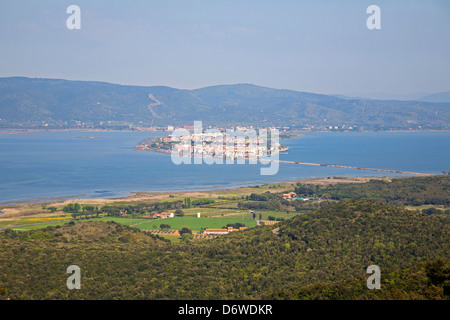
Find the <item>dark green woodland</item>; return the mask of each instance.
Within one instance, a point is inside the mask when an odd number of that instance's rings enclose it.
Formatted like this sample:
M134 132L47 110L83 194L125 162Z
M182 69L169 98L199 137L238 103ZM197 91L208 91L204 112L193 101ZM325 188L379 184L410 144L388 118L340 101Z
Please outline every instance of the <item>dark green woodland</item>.
M0 299L447 299L450 282L450 220L443 214L429 215L369 200L348 200L326 205L315 211L299 215L272 226L262 226L204 241L196 241L185 244L176 244L133 228L112 222L86 221L19 233L8 229L0 234ZM366 270L369 265L378 265L381 270L381 290L369 290L366 285L367 276ZM66 285L67 276L66 270L69 265L78 265L81 269L81 289L69 290Z

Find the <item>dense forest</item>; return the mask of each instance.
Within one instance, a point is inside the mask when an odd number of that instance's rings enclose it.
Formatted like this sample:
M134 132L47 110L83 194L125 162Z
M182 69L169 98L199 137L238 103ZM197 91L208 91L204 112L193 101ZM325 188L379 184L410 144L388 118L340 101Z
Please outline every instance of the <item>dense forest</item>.
M19 233L9 230L0 234L0 299L390 299L449 299L448 290L450 283L450 255L449 218L444 215L428 215L369 200L348 200L329 204L309 213L301 214L272 226L261 226L230 234L211 240L174 244L156 236L112 222L86 221ZM378 265L381 270L381 290L369 290L366 286L366 270L369 265ZM66 268L71 265L78 265L81 269L81 290L68 290Z
M387 179L381 180L373 179L366 183L354 184L344 183L340 183L332 185L314 185L302 183L297 183L295 190L298 196L313 197L319 197L323 199L341 200L346 199L369 199L381 201L389 204L418 206L423 205L442 205L450 207L450 175L436 175L434 176L420 177L398 178Z

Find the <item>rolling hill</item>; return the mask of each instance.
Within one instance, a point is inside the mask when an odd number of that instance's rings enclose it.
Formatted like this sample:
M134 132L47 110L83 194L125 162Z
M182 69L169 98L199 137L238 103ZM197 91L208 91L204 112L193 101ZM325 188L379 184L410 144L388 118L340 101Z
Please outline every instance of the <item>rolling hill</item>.
M99 82L14 77L0 78L0 128L33 127L64 128L84 127L145 126L191 125L196 120L201 120L205 125L226 126L234 125L293 126L300 128L308 124L321 128L343 125L371 129L450 129L450 103L440 103L409 101L354 99L346 99L336 96L269 88L248 84L221 85L191 90L184 90L161 86L130 86Z
M442 92L429 95L422 97L419 99L417 99L417 100L429 102L444 103L449 103L450 101L450 91L446 92Z
M449 218L442 215L426 215L371 201L355 201L338 202L311 212L284 221L274 226L262 226L208 240L177 245L135 229L112 222L88 221L24 232L7 231L0 234L0 287L7 289L6 294L0 295L0 299L239 299L444 299L450 282ZM82 269L82 290L67 290L65 268L74 264ZM381 268L382 290L368 290L366 286L366 267L374 264Z

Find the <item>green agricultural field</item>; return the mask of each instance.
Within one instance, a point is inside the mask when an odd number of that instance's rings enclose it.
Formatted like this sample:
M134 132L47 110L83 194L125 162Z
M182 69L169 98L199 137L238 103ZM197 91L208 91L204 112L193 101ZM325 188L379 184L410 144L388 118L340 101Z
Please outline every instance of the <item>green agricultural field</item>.
M220 228L227 225L239 222L244 224L249 227L255 227L257 222L253 220L252 214L242 214L245 210L221 210L205 208L198 208L194 209L184 209L185 216L165 219L160 219L138 218L139 219L116 217L109 217L91 218L87 220L104 221L113 221L125 225L135 227L142 230L151 230L160 229L160 224L167 224L171 225L171 230L179 230L185 225L195 231L200 231L201 228ZM255 211L258 219L260 212L263 220L267 220L269 216L287 219L302 213L296 212L289 213L273 211ZM51 222L41 224L22 226L13 229L22 231L40 229L49 226L55 226L63 224L67 222ZM202 218L196 218L197 212L201 212ZM73 220L76 222L86 221L85 219Z
M210 204L209 204L206 206L210 208L225 209L234 208L238 209L238 203L242 201L245 201L245 199L241 199L238 201L223 201Z
M18 227L14 227L11 229L15 230L20 231L34 230L48 227L49 226L53 226L62 225L66 223L70 222L70 220L66 220L68 221L61 222L43 223L33 225L29 225Z
M242 216L224 217L204 217L200 218L188 216L163 219L138 219L115 217L110 217L92 218L87 220L102 221L113 221L125 225L135 227L142 230L149 230L160 229L160 224L167 224L171 225L171 230L178 230L187 225L192 231L200 231L201 228L221 228L227 225L239 222L244 224L249 227L256 227L256 222L247 215L240 215ZM31 225L14 228L14 230L22 230L20 231L33 230L43 228L50 226L55 226L64 224L66 222L53 222L55 223L50 223ZM75 222L87 221L85 219L75 220Z
M175 217L171 218L154 220L137 225L135 227L142 230L151 230L155 229L159 229L160 224L167 224L171 226L171 230L179 230L184 226L188 226L191 230L195 231L199 231L203 228L221 228L229 224L233 224L239 222L244 224L249 227L256 227L256 221L252 220L245 220L237 218L207 218L185 217Z
M281 218L288 219L300 214L302 214L306 212L310 212L311 210L302 211L298 212L294 211L290 211L289 213L286 213L286 211L282 211L262 210L252 210L256 214L256 218L259 219L259 214L261 214L262 221L263 220L267 220L269 216L272 216L276 218ZM228 215L227 218L240 219L245 221L246 220L253 220L253 214L251 213L241 214L248 211L246 210L239 210L240 213L236 213L231 215Z
M235 213L240 210L226 209L206 208L191 208L187 209L182 209L183 212L185 216L194 216L196 217L198 212L200 212L202 217L218 217L222 215L226 215L235 214Z
M100 218L94 218L86 219L72 220L75 222L90 221L94 220L95 221L114 221L128 226L132 226L135 224L148 221L153 221L149 219L134 219L130 218L112 217L102 217ZM70 221L73 221L71 220L73 219L62 222L54 222L34 224L27 225L19 227L14 227L13 229L15 230L22 231L39 229L44 228L50 226L54 226L61 225Z

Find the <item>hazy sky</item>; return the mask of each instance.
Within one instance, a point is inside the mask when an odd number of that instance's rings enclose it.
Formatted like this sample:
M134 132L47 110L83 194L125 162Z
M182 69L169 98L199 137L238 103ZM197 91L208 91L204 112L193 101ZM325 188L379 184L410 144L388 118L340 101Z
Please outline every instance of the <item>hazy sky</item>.
M163 85L188 89L220 84L245 83L310 92L352 94L385 93L404 95L450 91L450 1L360 1L216 0L102 1L96 0L44 1L0 0L0 76L22 76L104 81L132 85ZM81 30L70 30L66 27L67 7L73 3L81 8ZM366 27L367 7L374 4L381 8L381 30L370 30Z

